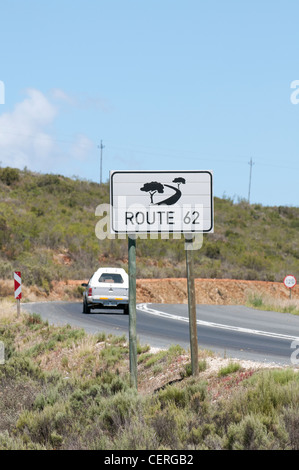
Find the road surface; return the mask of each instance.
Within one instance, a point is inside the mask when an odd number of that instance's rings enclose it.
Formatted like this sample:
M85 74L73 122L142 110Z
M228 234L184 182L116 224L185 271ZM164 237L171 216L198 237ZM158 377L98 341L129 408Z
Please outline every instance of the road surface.
M197 305L197 331L199 348L208 349L226 357L286 365L295 365L291 361L291 357L295 357L298 349L297 360L299 366L299 317L289 314L260 311L241 306ZM188 305L159 304L137 304L137 336L142 344L148 344L154 347L166 348L173 344L180 344L186 351L190 347L188 314ZM40 314L43 319L48 320L50 324L69 324L73 326L83 328L89 333L93 334L101 331L118 335L128 334L129 328L129 315L123 315L122 310L96 310L89 314L82 314L82 302L44 302L22 304L22 309L32 313Z

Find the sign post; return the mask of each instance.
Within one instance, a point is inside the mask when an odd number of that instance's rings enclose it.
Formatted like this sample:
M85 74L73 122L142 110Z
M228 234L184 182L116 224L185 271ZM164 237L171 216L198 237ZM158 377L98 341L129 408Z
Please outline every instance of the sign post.
M198 375L198 350L196 320L196 306L193 261L193 250L201 248L191 239L198 234L213 232L213 210L212 173L208 171L110 171L110 229L112 234L129 234L128 248L129 280L129 323L131 380L133 385L137 387L137 358L136 335L136 237L145 238L149 235L156 239L159 233L163 239L172 238L178 238L185 234L186 264L188 295L192 375Z
M194 270L193 255L193 251L187 247L186 252L186 266L187 280L188 302L189 323L190 341L191 365L192 375L197 376L199 372L198 353L197 329L196 318L196 296L195 291ZM186 237L185 240L186 244L192 244L192 240Z
M130 366L130 370L131 386L137 389L137 346L136 323L136 240L134 235L129 235L128 240L128 262L129 284L129 348Z
M17 315L19 318L20 314L20 301L22 297L21 278L21 272L17 272L19 271L15 272L14 273L14 292L15 298L17 302Z
M295 276L291 275L287 275L284 279L284 283L285 287L289 288L289 294L291 300L292 292L292 288L294 288L297 283Z

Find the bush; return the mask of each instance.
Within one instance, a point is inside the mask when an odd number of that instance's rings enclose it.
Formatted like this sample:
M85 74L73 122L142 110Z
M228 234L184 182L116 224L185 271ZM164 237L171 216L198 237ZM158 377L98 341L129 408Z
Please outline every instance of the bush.
M266 426L263 425L259 418L253 415L247 415L241 422L237 424L234 423L229 426L227 434L227 441L225 447L230 450L265 450L271 448L271 443L272 439L267 432ZM270 444L269 441L269 436L270 438Z
M101 417L102 421L109 432L113 433L122 427L128 424L128 423L137 412L138 410L140 398L138 396L136 390L130 389L124 392L120 392L115 395L111 398L107 398Z
M47 449L43 446L29 442L27 443L23 441L25 440L21 438L11 437L8 432L9 431L4 431L6 432L0 433L0 450L45 450Z
M25 356L19 354L15 354L8 360L5 363L1 368L1 372L7 377L19 379L26 377L29 377L36 380L42 380L45 376L41 369L29 358Z
M218 373L218 377L223 377L232 373L239 371L241 368L240 364L231 362L226 366L220 369Z
M159 396L159 400L162 406L163 407L164 407L168 404L173 403L178 407L182 407L183 408L186 406L187 402L187 396L184 390L172 385L165 387L165 390L160 391Z
M151 420L151 425L155 431L158 443L158 449L161 445L171 449L177 449L179 445L178 436L178 428L177 423L175 417L175 410L167 408L167 409L161 412L157 412Z
M19 170L12 168L7 167L5 168L0 168L0 180L5 184L8 186L12 185L17 182L19 181L20 177Z
M290 406L292 407L284 409L283 417L285 425L285 427L289 437L289 443L292 450L299 450L299 410L298 406Z
M219 258L221 253L219 245L215 242L209 242L211 243L206 243L204 246L204 253L208 258L217 259Z
M57 403L52 406L45 407L42 413L35 411L25 411L21 414L17 423L16 428L20 431L32 441L44 445L53 444L54 436L58 436L61 431L65 433L69 424L69 415L64 404L57 404ZM59 445L62 441L62 438L59 438ZM57 439L55 439L55 445L57 445Z
M250 296L248 301L250 305L256 308L262 307L263 305L263 300L262 296L255 294L251 296Z

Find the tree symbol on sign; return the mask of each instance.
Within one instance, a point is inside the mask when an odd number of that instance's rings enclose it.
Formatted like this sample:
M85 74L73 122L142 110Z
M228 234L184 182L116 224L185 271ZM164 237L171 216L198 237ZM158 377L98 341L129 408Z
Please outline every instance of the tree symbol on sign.
M176 178L171 182L179 184L178 185L178 190L179 188L180 184L185 184L186 182L186 180L182 177L178 177Z
M139 189L142 191L149 192L150 196L150 201L153 205L153 198L154 194L159 193L163 193L164 191L164 185L158 182L151 182L149 183L145 183L143 187Z

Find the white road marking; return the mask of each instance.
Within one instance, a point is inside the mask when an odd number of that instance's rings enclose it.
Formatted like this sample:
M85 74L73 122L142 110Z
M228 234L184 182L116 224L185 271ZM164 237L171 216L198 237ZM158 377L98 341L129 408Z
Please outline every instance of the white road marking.
M298 336L293 336L270 332L263 331L241 327L238 327L221 324L199 320L196 321L197 325L203 325L209 327L228 330L268 337L290 340L292 341L298 339ZM136 305L137 309L149 314L153 315L172 319L189 323L189 318L160 311L148 306L152 304L143 303Z

